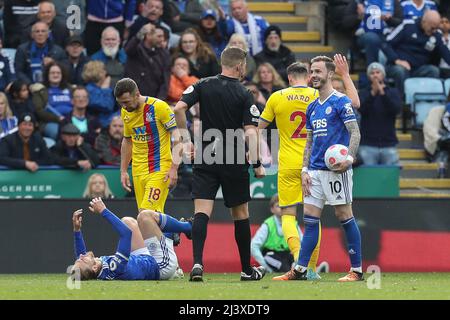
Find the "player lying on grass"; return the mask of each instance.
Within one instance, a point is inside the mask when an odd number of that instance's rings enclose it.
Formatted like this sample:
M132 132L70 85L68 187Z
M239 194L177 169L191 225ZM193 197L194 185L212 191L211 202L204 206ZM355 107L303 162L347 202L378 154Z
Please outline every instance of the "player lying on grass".
M93 279L106 280L167 280L173 277L178 265L177 257L173 248L173 241L164 236L159 225L159 214L149 210L145 210L139 213L137 220L130 217L119 218L106 207L101 198L95 198L90 202L89 209L92 213L100 215L108 221L119 234L120 238L116 253L110 256L95 257L92 251L87 252L81 231L82 221L82 209L76 210L73 214L73 224L76 259L72 274L76 275L79 270L80 280L89 280ZM164 231L169 232L180 232L176 225L165 222ZM169 218L176 220L170 216L164 215ZM191 223L185 222L189 227ZM185 232L189 235L190 230Z

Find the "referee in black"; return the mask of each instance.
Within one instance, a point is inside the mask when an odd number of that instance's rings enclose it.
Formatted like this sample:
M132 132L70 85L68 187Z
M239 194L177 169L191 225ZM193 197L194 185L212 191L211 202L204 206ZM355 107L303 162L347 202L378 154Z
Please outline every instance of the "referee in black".
M241 280L259 280L263 278L266 270L262 267L255 268L250 265L250 255L251 236L248 206L250 196L249 161L252 165L256 177L261 178L265 176L265 170L259 159L259 135L257 129L259 112L253 101L253 95L239 82L246 73L246 51L236 47L228 47L221 54L222 74L202 79L185 90L181 99L176 105L174 110L178 129L181 133L176 135L182 140L184 150L192 154L194 149L193 145L186 127L186 111L195 104L199 102L202 138L201 148L197 148L194 161L192 195L194 200L195 212L192 230L193 252L194 265L190 274L190 281L203 281L203 251L207 233L207 225L212 213L215 198L218 190L221 185L226 207L230 208L235 227L235 238L238 248L242 267ZM206 138L205 134L208 130L214 134L220 132L219 136L215 135L212 139ZM231 139L226 133L235 132ZM248 161L245 155L248 149Z

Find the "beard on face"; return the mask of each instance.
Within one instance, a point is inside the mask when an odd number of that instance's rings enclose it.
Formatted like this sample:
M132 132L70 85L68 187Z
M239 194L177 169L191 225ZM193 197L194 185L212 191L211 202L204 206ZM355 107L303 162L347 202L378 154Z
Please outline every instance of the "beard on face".
M113 47L102 46L102 49L106 56L113 58L116 56L119 50L119 45L117 45Z
M326 83L327 81L326 77L325 79L320 79L319 82L318 86L316 83L316 85L314 84L315 80L313 79L311 79L311 83L313 88L318 89L322 88Z
M280 48L280 45L270 45L272 46L267 46L268 49L273 52L278 52Z

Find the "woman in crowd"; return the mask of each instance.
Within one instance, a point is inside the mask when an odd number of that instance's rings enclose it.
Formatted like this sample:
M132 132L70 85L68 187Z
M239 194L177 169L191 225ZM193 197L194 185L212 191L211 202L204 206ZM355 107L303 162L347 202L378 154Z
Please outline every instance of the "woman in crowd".
M246 75L245 80L251 80L255 72L256 68L256 64L253 58L249 53L249 50L248 45L243 35L236 33L234 33L230 38L228 44L228 46L235 46L240 48L244 50L248 53L246 57L247 70L247 74Z
M180 99L183 93L189 86L194 84L199 80L197 77L188 75L190 74L189 62L188 59L182 56L173 58L169 88L167 102L170 104L176 104Z
M206 43L202 41L198 33L194 29L190 28L182 33L178 47L176 48L173 56L176 57L181 55L187 58L190 65L191 75L192 75L200 79L202 78L216 75L220 73L220 67L213 51Z
M17 117L24 113L30 113L35 115L35 109L33 104L28 86L26 82L22 80L15 80L11 85L8 92L8 95L10 107L14 115Z
M198 26L197 30L201 38L211 46L216 56L217 60L220 60L220 56L227 44L226 34L219 29L217 22L217 15L214 10L210 9L204 12Z
M90 61L84 66L82 76L83 80L86 84L86 88L89 94L89 100L88 113L98 117L101 127L105 128L109 126L109 124L114 114L115 102L112 89L110 87L111 77L107 75L104 63L100 61Z
M13 115L12 111L11 111L7 97L4 92L0 92L0 139L7 135L16 131L17 131L18 121L17 117Z
M33 101L38 118L40 122L41 130L43 130L44 136L57 140L59 132L59 126L66 116L71 113L72 109L71 95L68 83L67 70L59 63L55 62L50 64L45 68L43 85L39 84L32 85Z
M99 173L93 173L89 178L85 189L83 194L83 198L87 198L92 199L97 197L101 197L103 199L108 199L115 198L109 187L108 181L104 175Z
M263 63L259 65L259 66L253 79L253 81L257 84L259 89L263 95L267 100L273 92L277 91L286 87L286 85L278 73L270 63Z

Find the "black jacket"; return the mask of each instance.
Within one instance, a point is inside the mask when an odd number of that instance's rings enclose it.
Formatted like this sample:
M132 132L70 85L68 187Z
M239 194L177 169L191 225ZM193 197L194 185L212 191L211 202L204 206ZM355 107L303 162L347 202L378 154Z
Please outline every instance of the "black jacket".
M63 141L58 141L50 150L54 156L56 164L66 168L75 169L80 169L77 162L80 160L89 160L93 168L99 165L100 161L99 157L90 145L84 142L81 146L78 146L74 148L68 148ZM70 155L70 151L74 152Z
M288 79L286 70L288 66L296 61L294 53L287 47L283 45L280 46L279 51L275 52L268 49L266 45L264 45L264 49L254 57L256 64L259 65L262 63L267 62L271 64L285 81L289 80Z
M66 44L67 41L70 36L70 33L66 25L62 23L58 20L54 19L50 27L49 28L50 33L51 31L52 41L52 42L56 44L62 48L65 48Z
M66 65L68 71L69 77L69 83L73 85L84 85L84 82L82 78L82 72L85 65L86 64L91 60L89 59L91 58L87 57L83 52L80 57L79 61L77 65L72 64L69 60L67 60L65 65Z
M394 147L398 142L396 135L395 123L397 115L400 113L402 106L402 100L399 91L395 88L384 87L385 95L383 96L379 95L375 96L371 96L371 87L369 86L368 88L360 90L359 95L360 95L361 105L360 109L358 110L361 114L361 145L365 145L377 147Z
M43 0L5 0L4 7L4 17L5 39L4 48L16 48L21 44L29 40L31 27L32 25L37 19L36 15L38 10L38 4Z
M147 49L137 37L133 37L127 44L125 50L128 56L128 57L125 67L125 76L135 80L141 93L146 96L150 96L165 100L167 97L170 78L170 56L169 51L161 48Z
M18 132L9 135L0 140L0 165L4 165L16 169L25 169L25 162L23 152L23 141ZM47 147L45 142L38 132L34 132L29 141L30 160L35 162L39 165L50 165L54 164L53 158Z
M444 59L448 63L450 63L450 52L446 45L443 43L441 34L437 31L431 36L426 35L421 25L421 18L416 21L412 20L406 20L400 25L387 37L387 41L383 43L382 48L388 59L388 64L394 64L397 59L405 60L409 62L413 70L425 65L432 63L433 56L437 56Z

